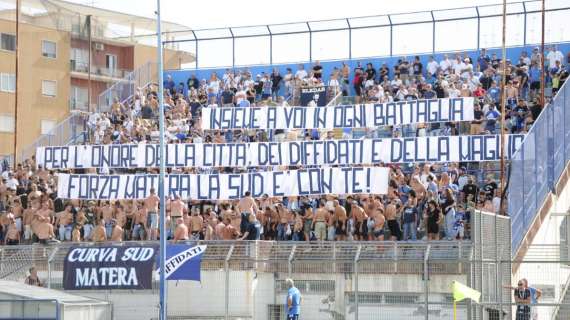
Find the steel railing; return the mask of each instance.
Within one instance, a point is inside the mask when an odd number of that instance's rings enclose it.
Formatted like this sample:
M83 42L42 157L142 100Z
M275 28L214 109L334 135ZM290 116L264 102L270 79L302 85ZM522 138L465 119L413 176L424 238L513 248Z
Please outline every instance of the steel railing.
M56 126L46 134L41 135L29 145L21 150L19 161L23 161L32 157L35 153L37 147L53 145L58 145L79 144L86 140L87 136L87 121L88 113L75 112L56 125Z
M156 82L157 75L156 62L147 62L146 64L129 73L122 79L101 93L97 100L97 112L106 112L110 111L110 107L116 99L122 103L127 103L135 95L138 88L142 88L151 83Z

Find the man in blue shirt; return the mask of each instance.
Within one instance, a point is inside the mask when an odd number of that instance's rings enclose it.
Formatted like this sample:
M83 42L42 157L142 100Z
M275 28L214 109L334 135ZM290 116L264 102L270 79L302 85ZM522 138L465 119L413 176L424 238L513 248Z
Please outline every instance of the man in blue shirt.
M173 95L177 92L175 92L175 87L176 85L174 81L173 80L171 75L167 75L167 79L163 81L163 83L164 89L168 90L169 93Z
M298 320L300 315L300 311L301 297L300 291L294 286L293 280L288 278L284 281L288 289L285 306L285 310L287 315L287 320Z
M484 48L482 49L481 50L480 55L477 60L480 72L484 72L488 68L491 61L491 59L487 53L486 49Z

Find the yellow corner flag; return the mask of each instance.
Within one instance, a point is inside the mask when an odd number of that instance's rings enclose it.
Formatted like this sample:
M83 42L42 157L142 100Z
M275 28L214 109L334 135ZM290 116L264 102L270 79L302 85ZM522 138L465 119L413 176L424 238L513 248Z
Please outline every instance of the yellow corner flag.
M456 281L453 281L452 286L452 288L453 298L455 302L461 301L467 298L471 299L477 303L479 303L481 295L481 293L471 288Z

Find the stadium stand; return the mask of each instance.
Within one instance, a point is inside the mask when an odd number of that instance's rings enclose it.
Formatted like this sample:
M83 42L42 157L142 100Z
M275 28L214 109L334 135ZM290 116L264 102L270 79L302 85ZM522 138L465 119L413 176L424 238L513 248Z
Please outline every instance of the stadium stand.
M410 61L403 57L393 65L356 64L354 69L341 62L326 75L318 61L309 68L288 69L283 75L269 67L263 72L254 75L248 68L227 70L220 74L212 72L208 79L200 79L194 75L178 83L168 73L164 85L167 143L284 141L347 138L409 137L433 135L500 134L500 58L482 50L478 56L456 53L437 61L430 57L427 62L417 57ZM237 201L201 201L172 198L167 201L167 237L177 240L193 238L206 240L259 239L284 241L333 240L370 240L469 239L470 215L477 209L498 214L501 192L495 163L471 163L417 164L411 166L392 166L389 193L383 196L371 195L304 197L244 199ZM155 194L143 201L82 201L57 198L57 176L60 171L43 169L32 156L12 168L4 163L0 188L0 243L7 244L59 241L114 241L155 239L159 236L156 217L148 213L157 212L158 201ZM203 107L238 107L298 104L299 89L313 86L327 86L327 103L376 103L450 97L476 97L475 121L468 123L438 123L385 127L374 129L314 130L231 130L224 132L201 129L200 114ZM108 144L158 142L158 94L156 83L137 89L134 99L125 104L116 99L108 111L89 114L87 144ZM538 98L540 79L540 54L536 48L530 54L523 50L518 61L507 60L506 90L507 108L505 128L510 133L526 133L540 114L542 105ZM570 53L566 56L553 45L546 57L547 72L546 83L553 93L561 87L570 70ZM258 171L263 168L184 168L168 170L172 172L198 173ZM74 173L157 173L156 169L76 169ZM241 213L254 213L258 217L249 222L248 215ZM251 224L258 233L247 232Z

